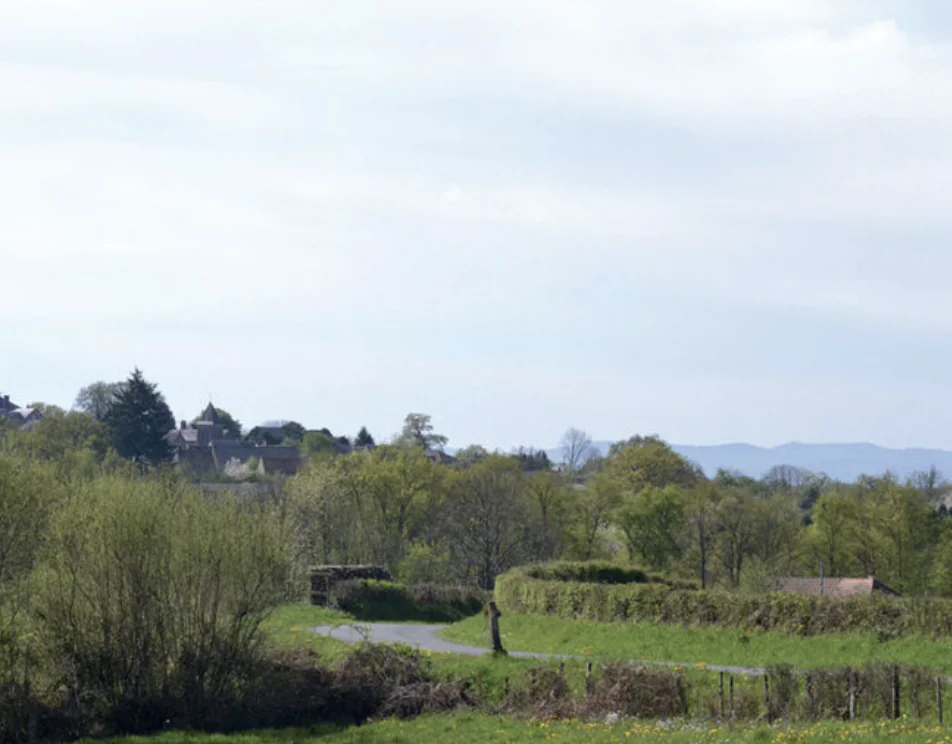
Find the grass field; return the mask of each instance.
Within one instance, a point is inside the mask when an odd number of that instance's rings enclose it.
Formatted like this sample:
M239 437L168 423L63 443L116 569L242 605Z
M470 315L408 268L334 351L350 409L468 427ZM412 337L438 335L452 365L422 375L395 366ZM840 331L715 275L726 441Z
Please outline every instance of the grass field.
M718 744L725 742L740 744L857 744L894 742L898 744L950 744L952 732L933 726L920 726L907 721L885 724L825 724L808 727L760 727L730 730L725 727L701 724L687 727L677 723L621 722L614 724L590 724L575 722L536 722L466 713L422 718L406 722L388 721L345 729L324 728L317 730L278 730L227 736L196 733L168 733L151 737L129 737L111 740L105 744L413 744L421 741L430 744L486 744L493 742L559 741L568 744L620 744L624 742L642 742L646 744Z
M811 668L858 665L879 661L890 661L921 665L952 674L952 644L914 636L882 642L873 634L842 636L792 637L766 632L747 634L733 629L695 628L649 624L609 624L544 616L505 615L499 620L504 646L511 650L577 655L606 658L734 665L758 667L776 663L788 663L799 668ZM485 618L477 616L455 624L442 633L446 639L471 645L488 646Z

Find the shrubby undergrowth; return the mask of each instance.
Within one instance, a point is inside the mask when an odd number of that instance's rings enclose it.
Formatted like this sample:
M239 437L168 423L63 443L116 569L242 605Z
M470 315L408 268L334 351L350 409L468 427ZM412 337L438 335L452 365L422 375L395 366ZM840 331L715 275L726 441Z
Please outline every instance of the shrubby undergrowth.
M331 600L335 606L361 620L392 621L407 621L414 620L437 623L454 622L479 613L488 597L487 593L472 588L423 584L409 586L394 582L370 580L356 580L337 583L333 588Z
M110 474L62 483L51 478L44 467L0 454L0 657L6 662L0 670L0 740L8 741L40 734L149 730L169 720L191 723L204 721L213 709L241 699L264 655L261 623L283 597L291 562L287 529L277 515L225 496L211 501L196 488L168 475Z

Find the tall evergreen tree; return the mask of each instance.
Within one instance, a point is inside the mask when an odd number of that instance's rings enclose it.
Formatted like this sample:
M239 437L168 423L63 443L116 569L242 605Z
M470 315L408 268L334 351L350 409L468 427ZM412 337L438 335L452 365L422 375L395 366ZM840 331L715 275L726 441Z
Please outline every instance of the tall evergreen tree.
M355 446L360 447L373 447L375 443L374 439L365 426L359 431L355 440Z
M105 418L105 422L110 431L113 445L120 456L134 460L142 465L153 465L171 460L173 450L163 437L175 427L175 420L169 407L155 384L147 381L137 367L118 393Z

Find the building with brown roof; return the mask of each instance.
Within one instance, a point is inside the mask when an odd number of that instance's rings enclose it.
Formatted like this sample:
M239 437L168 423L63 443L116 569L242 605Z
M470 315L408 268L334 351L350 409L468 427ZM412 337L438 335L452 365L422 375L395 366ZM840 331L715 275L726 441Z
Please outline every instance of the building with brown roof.
M837 598L851 596L867 596L878 593L888 596L901 596L901 594L882 583L873 576L862 578L844 578L818 577L800 578L786 577L776 579L772 587L774 591L805 594Z

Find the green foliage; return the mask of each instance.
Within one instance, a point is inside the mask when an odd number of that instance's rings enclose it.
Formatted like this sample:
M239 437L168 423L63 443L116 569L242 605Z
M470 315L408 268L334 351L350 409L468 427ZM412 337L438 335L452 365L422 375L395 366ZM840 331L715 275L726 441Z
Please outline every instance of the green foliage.
M312 431L305 433L301 441L300 450L303 455L333 455L336 451L336 445L332 436L320 431Z
M652 622L774 631L800 636L808 636L833 633L880 633L885 639L914 634L952 639L952 600L932 599L899 599L880 595L833 598L790 593L742 594L719 591L701 591L658 583L610 584L538 580L520 569L497 578L496 597L502 610L519 614L549 614L568 619L578 618L606 622Z
M96 421L104 421L117 396L125 383L118 382L110 383L99 381L82 388L77 395L72 408L93 417Z
M648 487L633 493L629 492L615 515L615 521L626 536L630 559L642 562L656 569L665 569L680 552L679 538L685 522L685 506L680 490L675 486L668 486L664 488Z
M360 620L375 621L396 621L453 622L480 613L486 600L484 593L465 588L434 585L420 585L408 586L394 582L367 580L358 580L338 583L332 591L332 599L336 607Z
M27 430L7 433L0 444L6 451L33 461L50 463L62 477L90 477L100 469L108 451L109 433L105 425L89 415L73 411L68 413L60 411L51 413Z
M110 709L129 711L131 727L147 724L135 710L181 702L187 717L201 718L207 706L229 696L261 652L261 623L282 598L289 564L287 551L288 535L276 518L225 497L210 502L196 489L173 480L111 476L80 485L56 516L50 533L48 556L39 569L37 599L43 632L54 654L78 686Z
M618 479L626 490L636 493L649 486L661 488L671 485L687 488L696 485L703 477L698 468L673 450L669 445L659 438L638 436L612 446L605 469L610 477Z
M397 578L402 582L409 585L420 584L445 584L451 581L452 575L449 550L444 546L430 544L423 541L418 540L411 543L402 559L398 563L396 573Z
M121 457L130 459L141 465L156 465L171 460L173 451L164 438L176 425L169 407L156 385L147 381L140 370L135 369L129 379L123 383L104 419L109 430L113 446Z
M655 583L666 583L662 577L651 575L637 568L601 561L574 562L565 561L545 564L530 565L518 570L532 579L546 581L577 582L605 584Z
M431 448L442 450L449 440L446 436L435 433L430 415L418 413L409 413L405 418L402 430L395 443L401 446Z

